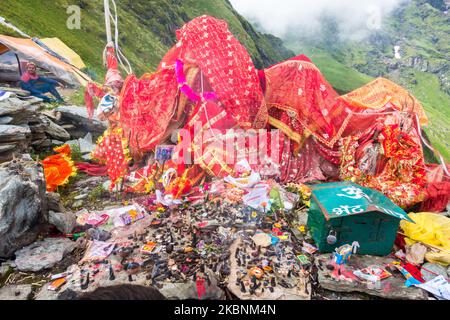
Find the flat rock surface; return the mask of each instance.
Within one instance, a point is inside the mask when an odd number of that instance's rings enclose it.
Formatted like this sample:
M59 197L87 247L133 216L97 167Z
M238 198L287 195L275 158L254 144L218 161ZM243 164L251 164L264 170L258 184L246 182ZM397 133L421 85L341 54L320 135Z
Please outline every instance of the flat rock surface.
M106 128L106 123L99 121L95 115L93 119L89 119L86 107L70 106L61 106L57 108L56 107L55 111L61 113L61 121L65 123L73 124L78 128L81 126L84 130L84 136L88 131L93 132L91 131L98 132L103 132Z
M30 298L32 291L32 286L30 285L10 285L12 286L7 286L0 289L0 300L27 300Z
M0 125L0 137L8 137L12 136L19 135L31 134L30 128L26 126L6 125Z
M336 292L360 292L377 297L389 299L408 300L428 300L428 294L422 289L414 287L406 287L404 283L406 279L398 272L394 272L392 276L381 281L381 287L378 289L369 289L367 283L360 281L355 281L351 282L343 280L337 281L331 277L333 269L329 270L326 265L331 265L332 259L332 254L325 254L315 257L315 263L318 268L318 282L322 288ZM349 272L367 267L373 265L384 266L396 260L384 257L353 255L345 269Z
M65 255L71 252L75 249L75 242L72 241L65 238L48 238L44 240L36 242L16 252L16 260L17 268L21 271L29 271L36 272L53 267L64 258Z

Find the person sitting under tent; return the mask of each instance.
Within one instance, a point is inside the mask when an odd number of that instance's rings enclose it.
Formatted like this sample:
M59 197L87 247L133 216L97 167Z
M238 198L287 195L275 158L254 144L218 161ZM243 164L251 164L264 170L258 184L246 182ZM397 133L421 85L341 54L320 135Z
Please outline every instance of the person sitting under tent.
M61 84L57 81L49 78L43 77L38 75L36 66L33 62L29 62L27 66L27 72L23 74L21 78L20 85L23 90L29 91L31 95L42 99L46 102L51 103L53 102L64 103L64 100L56 89L56 85L57 86ZM47 93L51 93L56 99L52 99L45 95Z

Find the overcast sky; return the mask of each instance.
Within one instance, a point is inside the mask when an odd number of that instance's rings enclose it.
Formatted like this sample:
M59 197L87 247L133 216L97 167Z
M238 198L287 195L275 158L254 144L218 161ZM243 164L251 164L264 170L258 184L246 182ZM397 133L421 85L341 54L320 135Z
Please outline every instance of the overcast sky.
M320 32L320 18L324 13L335 17L338 23L341 36L347 38L355 38L362 37L372 30L376 30L382 28L383 24L383 18L394 9L402 2L410 0L230 0L236 10L252 22L261 26L265 31L281 37L285 36L289 30L310 34Z

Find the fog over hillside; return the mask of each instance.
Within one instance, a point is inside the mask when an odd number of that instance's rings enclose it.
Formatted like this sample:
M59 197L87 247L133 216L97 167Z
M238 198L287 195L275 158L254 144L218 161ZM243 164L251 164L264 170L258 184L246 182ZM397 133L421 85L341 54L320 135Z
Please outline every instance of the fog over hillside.
M230 0L237 11L250 20L266 32L272 33L280 37L287 37L292 33L296 33L305 36L319 36L322 29L322 22L323 17L330 17L334 18L341 39L353 39L357 40L365 37L372 31L381 29L383 26L383 19L399 5L410 0L343 0L339 1L333 0L317 0L313 1L307 0Z

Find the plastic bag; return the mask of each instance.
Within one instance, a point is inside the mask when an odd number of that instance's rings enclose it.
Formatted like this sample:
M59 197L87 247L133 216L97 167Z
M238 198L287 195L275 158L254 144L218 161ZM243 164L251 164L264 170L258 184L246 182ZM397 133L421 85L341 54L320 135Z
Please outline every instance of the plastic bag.
M417 266L423 264L425 256L427 252L427 247L423 245L420 243L415 243L410 246L406 246L406 260L410 263Z
M408 245L416 241L419 241L429 245L437 246L446 250L450 250L450 219L444 216L433 213L423 212L421 213L410 213L409 217L415 221L415 224L402 220L400 225L403 230L405 235L410 239L404 239Z

